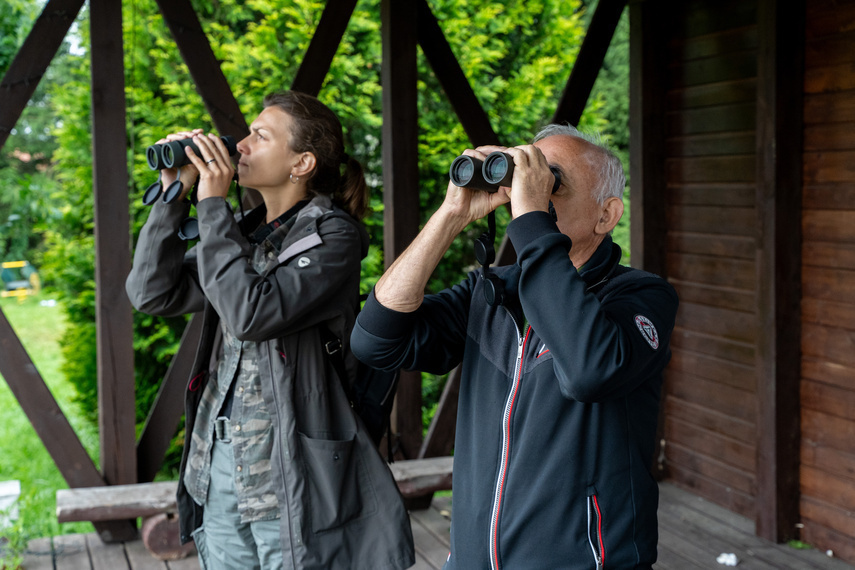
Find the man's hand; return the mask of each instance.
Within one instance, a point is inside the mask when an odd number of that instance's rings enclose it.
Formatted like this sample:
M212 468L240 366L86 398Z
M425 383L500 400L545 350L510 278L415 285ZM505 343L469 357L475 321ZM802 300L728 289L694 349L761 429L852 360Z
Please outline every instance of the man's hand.
M482 218L500 206L509 201L507 188L501 187L494 193L458 187L449 181L446 197L438 212L449 219L456 221L456 234L463 230L469 223ZM466 149L463 154L483 161L489 153L495 150L505 150L504 147L484 146L475 149Z
M532 211L547 211L555 179L555 175L550 171L548 162L540 149L532 145L526 145L507 149L504 151L513 157L515 166L513 176L512 187L508 193L511 204L512 214L515 218Z

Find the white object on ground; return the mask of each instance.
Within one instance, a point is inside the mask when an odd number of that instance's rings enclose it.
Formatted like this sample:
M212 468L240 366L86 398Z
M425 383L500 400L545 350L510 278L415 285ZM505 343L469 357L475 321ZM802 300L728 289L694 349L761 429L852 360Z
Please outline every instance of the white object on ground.
M21 488L20 481L14 480L8 481L0 482L0 529L11 526L11 522L17 520L18 516L18 510L17 501L21 493Z
M739 562L737 556L733 553L723 553L718 556L716 560L719 564L727 566L736 566Z

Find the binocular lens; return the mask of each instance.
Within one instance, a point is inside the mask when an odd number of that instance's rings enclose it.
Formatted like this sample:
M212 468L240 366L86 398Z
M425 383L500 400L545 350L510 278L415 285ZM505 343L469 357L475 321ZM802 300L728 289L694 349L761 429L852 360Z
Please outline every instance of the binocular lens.
M488 183L500 186L511 186L513 170L513 159L508 155L499 151L496 151L487 156L483 164L483 174L484 178Z
M165 168L172 168L175 164L175 153L172 146L166 144L162 146L162 155L163 159L162 162Z
M148 165L151 170L159 170L163 168L162 147L161 145L152 145L147 148L146 157Z
M458 156L452 163L450 170L450 177L453 183L460 187L465 187L472 179L475 172L475 168L474 159L467 156Z
M449 172L452 183L459 187L465 187L482 190L490 192L495 192L498 188L486 182L483 177L482 168L482 161L476 158L464 155L460 155L453 161Z

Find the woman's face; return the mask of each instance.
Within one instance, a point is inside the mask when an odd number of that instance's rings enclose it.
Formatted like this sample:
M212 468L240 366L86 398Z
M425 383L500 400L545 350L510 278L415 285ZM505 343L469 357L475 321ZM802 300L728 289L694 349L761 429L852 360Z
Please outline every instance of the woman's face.
M267 189L280 189L288 184L292 170L299 161L302 154L294 152L290 146L292 117L275 105L264 109L250 126L250 134L236 145L241 156L238 164L239 184L262 192Z

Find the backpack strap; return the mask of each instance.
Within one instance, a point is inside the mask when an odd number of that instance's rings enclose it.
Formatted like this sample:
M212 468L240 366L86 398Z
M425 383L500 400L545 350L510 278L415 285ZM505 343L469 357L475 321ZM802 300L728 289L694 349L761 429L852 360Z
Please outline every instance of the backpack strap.
M319 327L319 334L321 338L322 348L336 372L338 376L352 409L354 407L354 396L348 378L343 355L343 345L341 339L334 334L324 325Z

